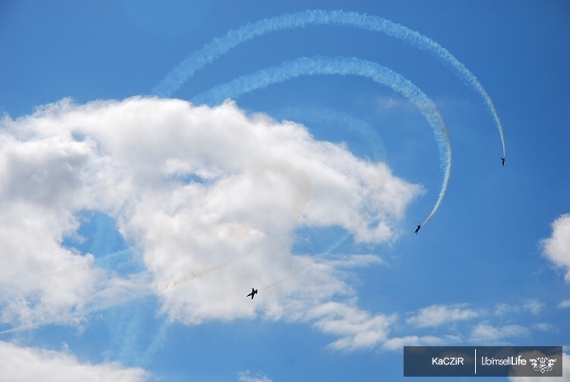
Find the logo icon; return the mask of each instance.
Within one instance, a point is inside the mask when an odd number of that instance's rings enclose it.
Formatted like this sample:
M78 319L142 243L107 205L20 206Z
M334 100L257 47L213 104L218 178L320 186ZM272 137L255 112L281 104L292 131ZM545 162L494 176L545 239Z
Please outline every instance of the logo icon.
M548 372L552 370L555 362L556 362L556 359L552 359L545 357L537 357L539 358L529 359L530 363L533 365L533 369L536 371L540 371L542 373Z

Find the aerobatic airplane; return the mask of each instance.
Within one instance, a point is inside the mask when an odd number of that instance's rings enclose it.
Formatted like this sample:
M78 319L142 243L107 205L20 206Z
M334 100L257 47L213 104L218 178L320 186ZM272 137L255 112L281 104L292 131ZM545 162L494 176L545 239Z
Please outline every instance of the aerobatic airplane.
M245 297L247 297L251 296L251 299L253 299L256 293L257 295L258 291L259 290L252 288L252 292Z
M502 162L501 166L504 166L505 164L505 158L503 157L501 157Z
M421 225L418 225L414 232L416 234L416 236L419 231L421 227Z

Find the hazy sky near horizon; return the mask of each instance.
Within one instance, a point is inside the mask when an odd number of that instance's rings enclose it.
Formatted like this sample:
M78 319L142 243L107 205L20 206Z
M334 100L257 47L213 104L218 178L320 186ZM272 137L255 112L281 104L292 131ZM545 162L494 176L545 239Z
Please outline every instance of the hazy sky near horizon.
M406 345L555 345L570 346L570 109L570 7L565 1L296 1L282 2L207 0L183 1L5 1L0 3L0 248L0 353L8 366L0 369L1 380L51 380L200 381L402 381L402 347ZM260 290L253 300L246 297L252 287ZM564 373L570 375L570 358L566 355Z

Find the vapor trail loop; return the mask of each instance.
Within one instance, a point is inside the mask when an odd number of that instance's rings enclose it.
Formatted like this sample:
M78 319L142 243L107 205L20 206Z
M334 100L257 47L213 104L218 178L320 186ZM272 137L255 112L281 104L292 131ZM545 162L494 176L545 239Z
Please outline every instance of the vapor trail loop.
M365 77L384 85L388 86L405 97L420 110L434 131L440 154L440 167L443 173L443 180L439 195L435 205L430 213L421 225L425 225L433 216L440 206L447 189L451 171L451 146L446 128L442 118L434 103L419 88L399 74L376 63L355 58L318 56L313 58L303 57L293 60L247 75L239 77L225 84L219 85L193 98L192 102L196 104L206 103L210 105L216 105L228 98L237 99L242 95L267 86L304 75L355 75Z
M430 53L454 71L456 75L480 94L492 115L500 134L503 156L506 157L506 148L503 127L495 107L490 97L476 77L458 60L447 50L433 40L404 26L379 17L354 12L314 10L309 10L301 12L283 15L272 18L263 19L253 23L249 23L235 30L230 30L223 37L214 39L200 50L196 51L185 59L154 88L152 94L167 98L200 69L237 46L242 43L270 32L287 29L301 28L307 25L325 25L350 26L365 30L384 33Z

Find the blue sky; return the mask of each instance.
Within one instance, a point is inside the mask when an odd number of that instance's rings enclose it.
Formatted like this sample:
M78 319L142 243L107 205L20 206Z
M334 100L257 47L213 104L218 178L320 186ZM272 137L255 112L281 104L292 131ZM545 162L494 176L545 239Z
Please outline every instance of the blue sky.
M0 219L0 353L9 367L0 369L1 380L28 381L49 376L55 380L196 381L401 381L403 345L555 345L570 346L570 144L569 123L570 7L565 1L285 1L58 1L5 1L0 4L0 201L3 213ZM440 44L475 76L493 102L504 129L507 163L501 168L502 145L497 125L482 95L437 53L384 33L331 22L271 31L239 43L234 30L250 31L258 21L287 15L296 23L305 10L340 10L392 21ZM452 149L451 177L440 207L415 236L412 231L430 215L441 191L446 155L442 126L428 117L441 114ZM229 82L235 99L224 103L198 96ZM201 48L235 41L235 46L199 64ZM422 110L418 96L405 93L412 88L421 92L430 103ZM252 287L260 289L254 300L246 298ZM403 80L390 83L387 72ZM156 91L166 80L168 92ZM185 76L175 69L184 63Z

